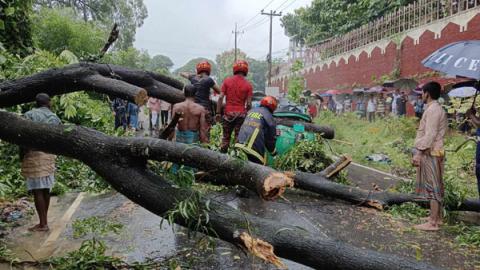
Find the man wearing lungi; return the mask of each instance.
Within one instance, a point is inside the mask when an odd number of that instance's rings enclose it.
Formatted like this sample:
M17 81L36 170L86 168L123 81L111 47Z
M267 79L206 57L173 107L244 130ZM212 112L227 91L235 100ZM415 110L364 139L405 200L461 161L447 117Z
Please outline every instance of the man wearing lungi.
M442 222L442 203L444 195L443 175L444 167L444 138L447 128L447 117L445 112L442 107L438 102L438 98L440 97L441 87L437 82L429 82L422 87L422 98L426 106L417 131L414 154L412 161L413 166L417 167L417 171L416 192L421 198L430 202L430 215L425 223L415 226L416 229L428 231L437 231Z
M26 179L26 184L28 191L33 193L35 206L37 212L39 217L39 224L38 224L28 229L31 231L49 231L47 217L50 200L50 191L53 187L55 181L54 177L56 156L51 154L46 153L32 149L22 149L21 153L22 159L21 173ZM37 107L25 113L25 117L31 121L57 125L61 123L60 119L50 110L50 99L48 95L43 93L41 93L36 96L36 103Z

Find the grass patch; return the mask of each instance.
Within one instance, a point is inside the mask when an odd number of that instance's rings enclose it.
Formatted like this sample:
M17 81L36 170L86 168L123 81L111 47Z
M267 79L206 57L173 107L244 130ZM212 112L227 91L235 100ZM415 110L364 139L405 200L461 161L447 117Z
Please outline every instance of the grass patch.
M397 191L414 191L415 168L410 163L411 157L410 150L413 146L418 122L415 118L402 118L390 117L371 123L359 119L353 114L346 114L337 116L330 112L323 112L314 120L317 124L333 126L337 139L329 142L335 154L349 154L355 162L400 176L411 179L410 187L397 187ZM447 203L460 203L464 198L478 197L474 170L475 144L468 143L457 152L447 152L446 156L444 180L445 184L445 199ZM468 138L450 129L445 139L445 150L453 150ZM365 157L377 153L386 154L391 160L390 164L367 161Z

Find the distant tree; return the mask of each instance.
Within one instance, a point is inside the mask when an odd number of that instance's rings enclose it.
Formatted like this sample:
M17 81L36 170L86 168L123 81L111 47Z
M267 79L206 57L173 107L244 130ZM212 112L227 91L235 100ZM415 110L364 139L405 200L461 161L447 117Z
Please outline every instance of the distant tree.
M32 4L33 0L24 0L20 1L16 0L0 0L0 47L4 47L9 52L13 54L17 54L21 56L25 56L33 52L33 45L31 25Z
M148 66L148 69L154 71L163 70L163 71L167 70L168 71L174 64L171 59L167 56L161 55L154 55L156 56L152 57Z
M33 18L34 24L33 31L36 44L39 48L45 50L58 54L64 50L68 50L79 56L93 55L98 53L102 47L108 35L106 30L100 26L93 23L87 23L83 21L70 9L53 9L41 8Z
M51 8L58 7L63 7L72 8L76 14L80 15L85 22L90 21L94 21L102 23L107 28L111 28L111 27L115 21L119 26L121 34L118 40L115 44L115 47L121 49L126 49L132 46L135 39L136 29L142 26L145 19L148 15L148 12L143 0L67 0L35 0L36 7L47 7Z
M247 78L251 81L254 89L254 91L264 91L265 89L266 74L267 70L267 65L266 61L262 61L253 59L248 57L244 51L238 50L237 53L237 59L242 59L246 60L249 64L249 73ZM226 77L233 75L232 67L235 58L234 49L231 50L222 52L222 53L216 56L216 60L218 68L218 83L221 84Z
M298 70L299 72L303 67L303 62L300 60L296 60L293 64L291 68L291 72L293 75L288 80L287 91L288 89L288 97L291 101L298 102L299 102L300 96L302 92L304 89L304 77L298 74Z
M249 64L250 71L248 77L251 81L253 85L254 90L264 92L266 84L266 77L268 66L267 62L265 61L256 60L251 58L248 58L247 60Z
M232 72L232 66L234 62L235 58L235 53L234 49L231 50L222 52L222 53L217 55L216 57L216 61L218 69L217 75L218 81L220 85L226 77L233 75ZM237 52L237 59L243 59L248 61L246 53L238 49Z
M281 20L283 26L287 35L299 44L309 44L321 41L337 35L341 35L350 31L378 18L395 9L413 2L415 0L394 0L390 1L378 0L362 0L358 1L344 0L314 0L309 7L295 10L294 13L286 14Z
M103 62L127 67L148 70L150 66L151 60L149 54L145 51L141 51L132 47L125 50L114 51L106 54L102 61Z
M207 61L212 65L212 69L211 76L217 76L218 79L217 67L216 63L210 59L204 58L198 57L200 58L195 58L188 61L186 64L179 68L174 71L175 74L179 74L180 72L184 72L195 73L196 71L196 64L202 61Z

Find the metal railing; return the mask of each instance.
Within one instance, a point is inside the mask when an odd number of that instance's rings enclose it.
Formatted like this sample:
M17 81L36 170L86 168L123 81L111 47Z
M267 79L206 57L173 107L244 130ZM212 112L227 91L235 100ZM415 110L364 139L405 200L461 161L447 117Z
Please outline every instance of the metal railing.
M301 58L305 66L309 66L316 63L334 56L342 54L355 49L415 28L437 21L480 6L480 0L420 0L406 6L400 8L395 11L345 34L341 36L331 38L320 43L306 48ZM278 74L285 72L288 64L277 69Z

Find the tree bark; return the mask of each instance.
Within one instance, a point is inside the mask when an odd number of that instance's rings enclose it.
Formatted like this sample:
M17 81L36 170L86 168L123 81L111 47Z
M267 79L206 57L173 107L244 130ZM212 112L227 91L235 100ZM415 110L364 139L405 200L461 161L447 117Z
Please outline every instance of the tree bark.
M15 80L7 81L0 83L0 107L8 107L20 104L34 101L37 94L43 92L51 96L84 90L89 90L122 98L141 105L145 104L147 94L149 96L156 97L171 103L176 103L184 101L184 96L182 91L158 80L161 79L171 84L182 84L171 78L150 72L105 64L81 63L58 68L50 69L30 76Z
M182 116L182 113L178 112L177 111L168 125L159 135L159 139L161 139L165 140L169 139L172 134L173 134L178 123Z
M292 120L292 119L276 117L275 119L277 124L293 127L296 124L300 124L304 126L305 127L305 131L307 131L320 134L323 138L328 139L332 139L335 137L335 133L333 128L326 126L322 126L310 123Z
M59 155L63 155L77 159L88 165L107 181L118 191L134 202L144 207L153 213L165 217L168 211L175 208L176 203L190 197L193 191L174 187L158 175L154 174L146 168L146 155L130 155L125 150L132 147L137 150L139 139L110 137L96 131L81 127L56 126L36 123L23 119L11 113L0 111L0 138L9 142ZM297 227L253 216L239 211L211 198L200 197L203 206L210 199L209 222L203 221L205 225L210 226L215 232L209 233L226 241L238 243L238 235L239 231L247 232L252 227L258 229L258 237L272 245L279 256L319 269L438 269L433 266L410 259L355 247L341 242L319 236ZM186 225L188 221L177 215L175 222L181 225ZM153 139L146 139L152 145L161 140Z
M414 194L397 193L393 192L383 191L366 190L355 187L348 186L330 181L323 176L319 175L300 172L296 172L289 175L294 179L295 187L306 190L319 194L347 201L355 204L368 206L380 209L384 209L390 206L402 204L408 202L414 202L424 207L428 206L425 200L423 200ZM476 200L467 200L459 205L444 205L447 209L451 210L480 212L480 201Z

